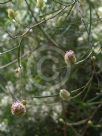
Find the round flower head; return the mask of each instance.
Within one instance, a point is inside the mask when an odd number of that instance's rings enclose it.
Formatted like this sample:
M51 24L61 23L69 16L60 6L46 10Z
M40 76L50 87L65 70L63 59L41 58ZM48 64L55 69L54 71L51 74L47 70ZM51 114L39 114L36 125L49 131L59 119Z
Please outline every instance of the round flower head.
M26 109L25 105L21 102L19 101L17 101L13 103L11 107L11 111L13 115L20 116L25 114L26 113Z
M69 92L65 89L61 89L60 91L60 95L61 99L66 101L70 100L70 92Z
M74 51L70 50L66 52L64 58L66 64L70 64L68 63L72 64L76 62L76 57Z

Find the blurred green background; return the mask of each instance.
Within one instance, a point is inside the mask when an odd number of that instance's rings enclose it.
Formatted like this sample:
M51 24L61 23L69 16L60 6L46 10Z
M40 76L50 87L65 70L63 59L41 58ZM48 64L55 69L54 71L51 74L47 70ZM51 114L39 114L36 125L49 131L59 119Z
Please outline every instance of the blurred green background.
M102 60L102 1L100 0L47 0L12 0L8 1L4 0L0 0L0 136L101 136L102 134ZM16 99L21 100L26 100L27 113L21 117L17 117L11 114L11 105ZM67 50L74 50L77 59L77 63L71 66L67 66L64 61L64 55ZM63 102L59 96L39 98L34 98L37 96L51 96L59 94L60 89L64 88L67 89L71 94L72 99L68 102ZM12 9L15 14L15 18L9 18L8 9ZM22 67L20 73L17 71L20 63Z

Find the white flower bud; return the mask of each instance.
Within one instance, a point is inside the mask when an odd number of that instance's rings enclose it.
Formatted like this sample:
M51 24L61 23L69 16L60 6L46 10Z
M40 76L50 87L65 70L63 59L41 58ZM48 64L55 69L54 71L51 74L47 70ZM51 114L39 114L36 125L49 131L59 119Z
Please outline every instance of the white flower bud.
M65 89L61 89L60 92L60 97L62 100L69 101L70 99L70 92L69 92Z

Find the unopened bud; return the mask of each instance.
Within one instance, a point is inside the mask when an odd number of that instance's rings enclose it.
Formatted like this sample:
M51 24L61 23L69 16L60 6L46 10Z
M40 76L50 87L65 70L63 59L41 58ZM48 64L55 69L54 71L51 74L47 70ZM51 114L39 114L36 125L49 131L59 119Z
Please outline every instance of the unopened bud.
M64 58L66 64L70 64L68 63L73 64L76 62L76 57L74 51L70 50L66 52Z
M12 9L8 9L7 12L8 12L8 16L10 19L14 19L15 21L16 14L14 10Z
M20 76L22 72L22 67L19 67L16 69L15 70L16 77L20 77Z
M25 105L26 105L26 100L22 100L22 104Z
M20 116L24 115L26 113L26 109L25 105L21 102L19 101L17 101L13 103L11 107L11 111L13 115Z
M21 71L21 67L18 67L15 71L16 73L20 73Z
M44 0L37 0L37 2L36 6L40 9L42 9L43 8L45 4Z
M57 20L56 22L56 26L59 27L62 25L63 25L64 21L65 21L65 17L64 16L60 16Z
M59 120L59 122L64 123L64 121L61 117Z
M95 55L94 57L93 55L91 58L92 61L95 61L96 59Z
M65 89L61 89L60 92L60 96L62 100L69 101L70 99L70 92L69 92Z
M88 125L92 125L93 123L90 119L88 122Z

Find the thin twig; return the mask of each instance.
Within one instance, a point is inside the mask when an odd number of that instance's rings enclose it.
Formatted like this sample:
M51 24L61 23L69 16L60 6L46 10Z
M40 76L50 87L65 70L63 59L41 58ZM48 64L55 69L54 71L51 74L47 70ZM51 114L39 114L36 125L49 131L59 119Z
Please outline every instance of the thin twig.
M10 0L8 0L4 2L0 2L0 4L5 4L13 1Z
M92 120L92 119L100 108L101 108L102 104L102 103L98 105L94 111L93 113L92 111L92 113L87 120L87 123L88 122L88 120ZM88 128L88 123L86 125L82 131L82 132L81 136L85 136L86 132Z

